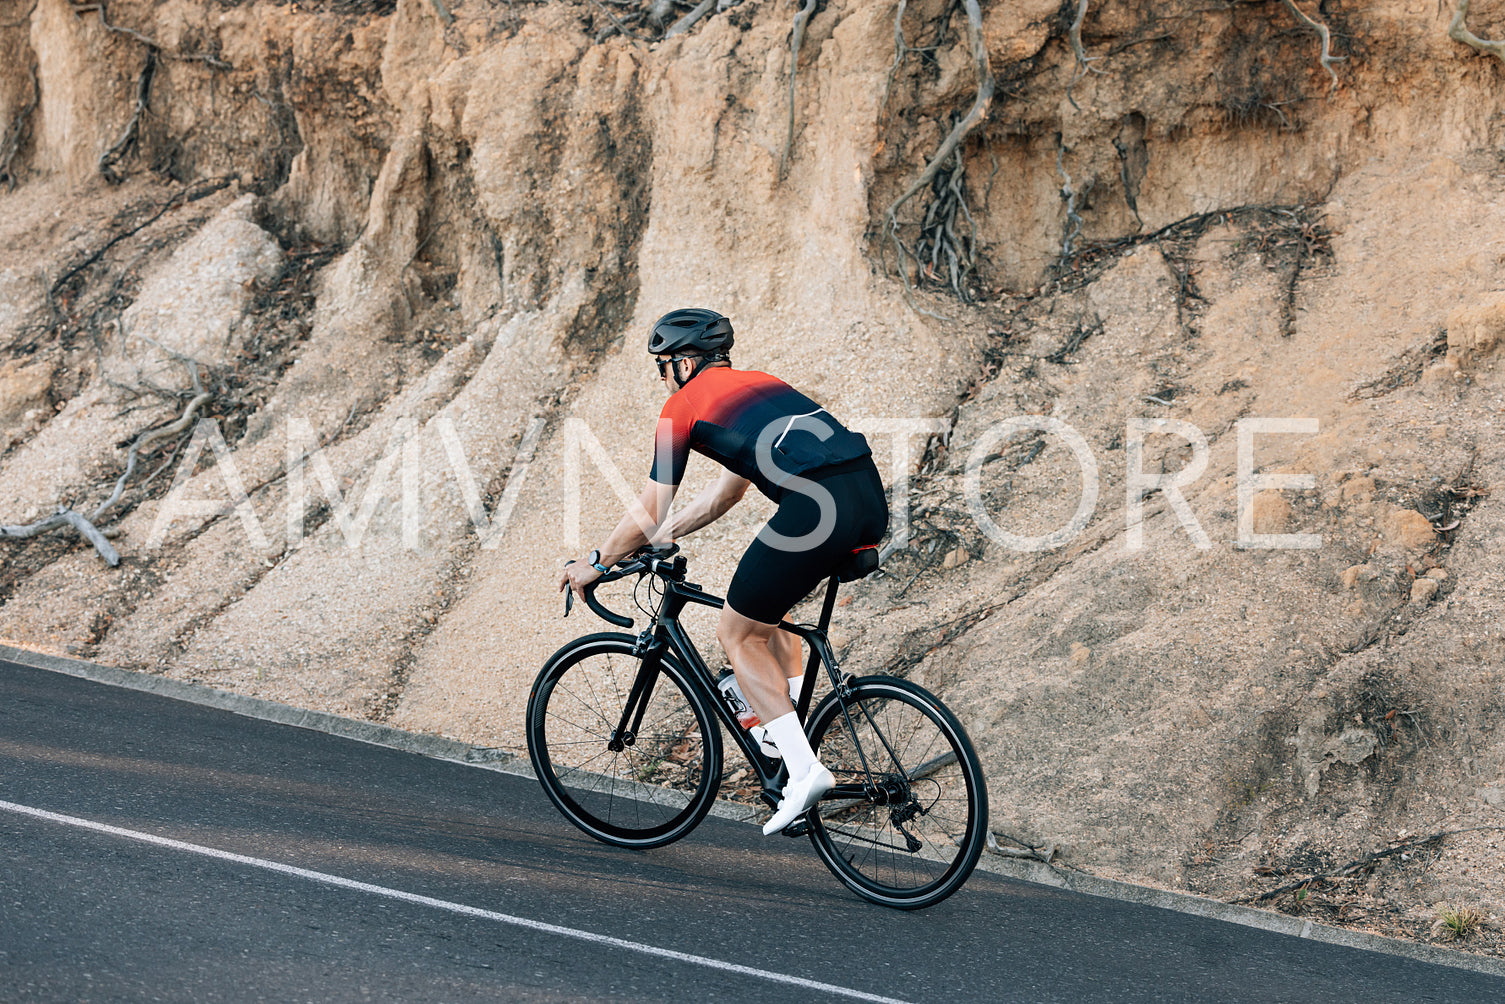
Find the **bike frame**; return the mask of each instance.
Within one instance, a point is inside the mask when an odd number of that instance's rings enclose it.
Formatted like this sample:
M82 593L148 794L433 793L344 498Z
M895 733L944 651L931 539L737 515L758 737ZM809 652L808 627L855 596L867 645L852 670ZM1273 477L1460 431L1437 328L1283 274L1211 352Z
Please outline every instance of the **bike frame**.
M660 654L667 648L688 672L691 684L709 698L719 718L756 772L762 785L762 798L771 806L776 806L781 788L782 761L765 757L746 729L741 728L721 695L709 667L678 618L691 603L721 609L726 602L683 580L683 557L672 563L654 561L648 571L663 583L663 593L652 623L638 635L634 649L644 660L632 687L611 742L629 743L639 728L659 672ZM794 706L800 723L806 722L814 690L816 666L824 665L839 696L847 687L826 634L834 608L839 579L830 578L818 626L800 625L784 621L778 627L802 638L811 648L801 692ZM826 798L868 798L872 793L868 785L837 784Z

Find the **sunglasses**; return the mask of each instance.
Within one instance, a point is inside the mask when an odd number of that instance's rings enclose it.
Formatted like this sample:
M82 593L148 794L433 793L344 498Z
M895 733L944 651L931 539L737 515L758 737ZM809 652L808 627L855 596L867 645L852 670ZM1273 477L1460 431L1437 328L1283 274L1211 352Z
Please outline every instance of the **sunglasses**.
M665 360L656 360L656 363L660 379L666 379L674 365L681 361L698 358L697 356L688 355L686 356L673 357Z

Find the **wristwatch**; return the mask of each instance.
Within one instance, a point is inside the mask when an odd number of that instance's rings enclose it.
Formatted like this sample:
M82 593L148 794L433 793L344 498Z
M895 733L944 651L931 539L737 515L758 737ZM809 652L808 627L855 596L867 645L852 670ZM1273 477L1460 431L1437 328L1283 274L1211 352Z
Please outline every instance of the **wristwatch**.
M608 573L610 569L600 563L601 554L599 549L593 549L590 553L587 559L588 563L600 573L604 574Z

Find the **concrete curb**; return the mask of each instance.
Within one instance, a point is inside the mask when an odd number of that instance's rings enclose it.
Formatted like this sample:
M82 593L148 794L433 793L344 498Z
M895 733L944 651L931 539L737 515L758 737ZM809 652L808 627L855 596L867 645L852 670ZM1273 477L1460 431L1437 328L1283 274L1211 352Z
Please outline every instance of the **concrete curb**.
M122 670L0 643L0 659L31 667L219 709L247 717L317 731L375 745L530 778L536 777L527 758L508 752L292 706L155 675ZM1143 886L1053 867L1039 862L1005 857L985 851L977 867L1018 880L1084 894L1160 908L1306 939L1402 957L1505 978L1505 960L1326 925L1306 919L1183 893ZM751 807L718 800L710 815L750 823L761 821L762 813Z
M1311 940L1402 957L1505 978L1505 960L1456 951L1436 946L1321 924L1311 920L1179 892L1143 886L1053 867L1034 861L1007 858L985 851L978 868L1024 881L1110 899L1141 904Z

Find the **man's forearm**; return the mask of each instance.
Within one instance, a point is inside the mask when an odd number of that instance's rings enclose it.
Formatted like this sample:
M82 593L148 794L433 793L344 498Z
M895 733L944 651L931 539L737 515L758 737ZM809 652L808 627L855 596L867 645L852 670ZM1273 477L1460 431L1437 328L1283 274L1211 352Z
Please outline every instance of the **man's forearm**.
M660 514L668 512L674 493L674 488L650 481L639 497L628 509L613 532L601 546L601 563L607 566L631 553L650 541L651 535L658 532L661 521Z
M690 534L720 518L739 501L741 494L727 494L716 485L704 492L671 519L666 528L669 539L678 539Z
M677 539L687 536L718 518L721 513L716 512L701 499L697 500L673 517L667 528L669 539Z
M608 567L648 542L648 536L643 530L638 519L630 510L622 519L612 533L601 546L600 562Z

